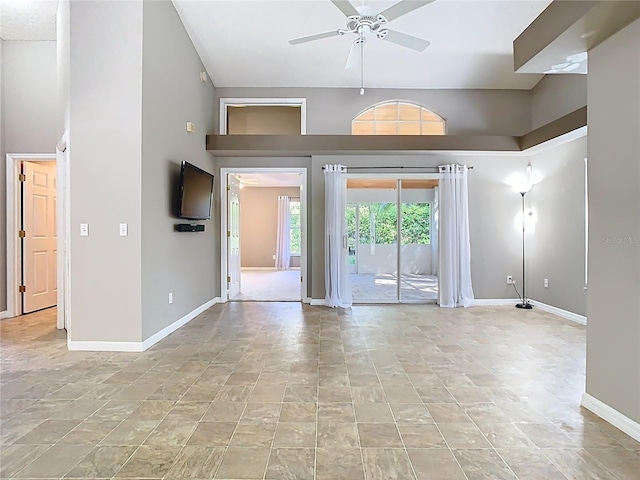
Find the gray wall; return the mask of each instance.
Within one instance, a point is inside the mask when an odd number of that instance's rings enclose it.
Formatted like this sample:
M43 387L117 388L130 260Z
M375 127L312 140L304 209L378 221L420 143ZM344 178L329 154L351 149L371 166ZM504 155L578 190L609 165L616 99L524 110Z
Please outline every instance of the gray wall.
M70 49L70 129L71 253L71 309L70 340L130 341L142 341L141 316L141 191L142 59L142 2L88 2L71 2L70 11L71 44ZM119 237L118 223L129 223L129 236ZM79 237L80 223L89 223L89 237Z
M275 262L272 257L276 253L277 241L278 196L300 197L300 187L243 187L240 192L241 205L240 216L241 267L274 267Z
M5 159L7 153L55 153L57 138L56 41L2 41L2 117L0 118L3 130L1 151L3 168L0 169L0 197L6 201L6 176ZM0 284L6 285L6 208L0 208L0 265ZM6 289L2 288L0 294L0 311L6 310Z
M640 422L640 162L640 60L638 52L640 41L640 20L639 19L589 52L588 106L589 110L588 162L589 190L589 267L588 290L587 366L586 392L636 422Z
M422 105L443 117L447 122L447 133L453 135L521 135L528 132L531 126L530 107L530 92L522 90L418 90L396 89L367 89L365 96L359 95L358 89L349 88L216 88L216 98L286 97L307 99L307 134L351 134L351 120L365 109L380 102L392 100L408 100ZM219 108L219 101L216 101L216 112ZM219 132L217 125L215 133Z
M531 128L535 129L587 105L587 75L575 74L547 74L531 91Z
M581 315L586 315L586 293L584 289L585 253L585 215L584 178L585 164L584 159L587 155L587 139L584 137L530 157L535 178L539 180L526 196L526 207L534 210L537 216L535 231L527 234L527 297ZM549 279L549 288L544 288L544 278Z
M205 225L205 231L200 233L174 232L173 224L189 222L175 217L175 205L180 161L185 160L213 173L213 157L205 151L205 134L213 129L214 113L214 89L210 81L203 83L198 75L204 68L170 1L144 2L142 93L142 330L144 340L218 295L213 286L220 276L214 268L215 227L213 221L197 222ZM195 123L196 133L186 133L186 121ZM173 292L173 305L168 303L168 292Z

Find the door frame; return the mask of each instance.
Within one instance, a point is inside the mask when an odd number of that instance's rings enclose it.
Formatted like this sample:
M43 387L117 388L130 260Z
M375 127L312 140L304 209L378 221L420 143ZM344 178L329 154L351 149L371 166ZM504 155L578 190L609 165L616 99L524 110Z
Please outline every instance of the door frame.
M394 179L398 181L397 186L396 198L397 218L396 222L398 233L398 239L400 239L401 221L402 223L401 210L401 193L400 180L409 179L442 180L443 175L439 173L373 173L369 174L363 173L346 173L344 178L349 179L367 178L365 179ZM401 244L397 244L396 253L396 259L398 272L396 288L397 292L397 300L380 300L375 303L384 304L433 304L438 302L438 300L430 301L413 300L413 301L402 300L400 279L401 277L400 269L401 265ZM438 229L438 245L440 245L440 229ZM441 254L441 249L438 247L438 258ZM358 244L356 245L356 263L357 259Z
M18 216L21 205L19 194L19 186L18 175L20 171L20 162L29 160L40 161L56 161L57 179L57 202L56 215L57 253L57 320L56 325L58 329L67 329L67 339L70 326L70 216L69 173L70 168L68 142L69 134L66 130L56 146L56 153L46 154L6 154L6 234L7 256L7 306L6 317L13 317L22 314L17 281L20 271L20 261L18 236L19 226Z
M311 299L308 295L307 254L307 244L308 240L307 229L308 222L307 209L308 200L307 175L307 168L267 167L253 167L236 168L226 167L220 169L220 184L221 226L221 252L220 263L221 269L220 298L224 304L228 301L228 293L226 289L227 271L227 244L228 216L227 187L229 174L238 175L256 173L296 173L301 175L300 199L301 219L301 234L300 273L302 277L301 288L301 301L304 303L311 303Z
M57 162L56 153L51 154L6 154L6 189L7 205L6 217L7 221L6 234L7 256L7 317L13 317L23 314L20 293L18 287L22 264L20 252L20 243L18 239L18 233L20 229L20 211L22 207L22 202L20 196L20 185L19 178L21 161L48 162ZM60 239L59 209L56 213L56 225L57 243ZM57 244L56 249L60 250Z

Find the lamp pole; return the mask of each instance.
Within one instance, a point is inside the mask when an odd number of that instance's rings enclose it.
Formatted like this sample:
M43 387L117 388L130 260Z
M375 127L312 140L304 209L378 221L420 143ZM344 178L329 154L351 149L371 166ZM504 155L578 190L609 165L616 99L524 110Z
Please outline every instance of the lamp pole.
M523 286L521 303L516 304L516 308L525 309L532 309L532 305L531 305L526 297L525 261L525 225L526 227L525 218L525 197L526 191L522 191L520 192L522 199L522 264L522 284Z

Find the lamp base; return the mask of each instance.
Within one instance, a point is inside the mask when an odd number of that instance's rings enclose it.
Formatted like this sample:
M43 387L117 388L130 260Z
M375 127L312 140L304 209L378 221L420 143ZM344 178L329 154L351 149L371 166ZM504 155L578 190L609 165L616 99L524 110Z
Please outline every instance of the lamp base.
M524 301L526 302L516 304L515 307L521 309L532 309L533 307L528 301Z

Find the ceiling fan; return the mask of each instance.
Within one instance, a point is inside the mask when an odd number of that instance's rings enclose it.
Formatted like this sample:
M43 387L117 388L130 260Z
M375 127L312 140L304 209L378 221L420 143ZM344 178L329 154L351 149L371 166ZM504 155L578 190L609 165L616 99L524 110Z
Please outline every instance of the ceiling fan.
M331 37L354 33L358 37L353 42L345 68L350 68L357 65L359 59L362 64L362 54L364 45L368 38L376 37L404 47L419 51L423 51L429 46L430 42L417 37L386 28L388 23L436 0L403 0L380 12L375 12L370 6L364 5L356 7L348 0L330 0L346 17L346 28L317 34L289 40L290 44L295 45ZM353 54L360 46L360 55Z

